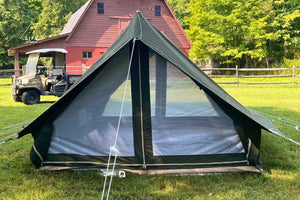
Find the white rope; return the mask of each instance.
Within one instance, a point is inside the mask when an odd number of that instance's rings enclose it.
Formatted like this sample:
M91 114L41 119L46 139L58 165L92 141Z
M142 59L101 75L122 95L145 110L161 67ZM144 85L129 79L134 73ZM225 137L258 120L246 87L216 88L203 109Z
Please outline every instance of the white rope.
M22 122L21 122L17 124L11 125L6 127L0 128L3 129L7 129L12 128L18 126L19 126L30 123L32 121L24 121Z
M290 119L277 117L270 114L261 112L256 110L252 110L263 115L267 116L271 121L282 124L282 125L296 129L296 131L299 131L299 128L300 122L295 121Z
M298 125L294 126L283 122L279 120L271 119L270 120L276 123L282 124L282 125L296 129L296 131L299 131L299 129Z
M25 121L14 125L12 125L5 127L1 128L0 130L3 130L3 132L0 132L0 144L3 144L4 143L10 138L17 135L17 132L21 131L21 130L25 127L23 126L27 124L31 122L29 121Z
M110 199L109 198L110 191L112 182L113 176L114 171L117 158L117 154L119 153L116 152L114 161L112 169L112 172L110 180L108 189L107 196L106 200Z
M24 127L24 125L25 125L31 122L32 121L24 121L17 124L11 125L10 125L6 127L1 128L0 130L4 131L2 132L0 132L0 144L3 144L13 139L17 139L18 137L16 136L18 136L17 132L21 131Z
M288 127L295 128L297 132L299 130L299 126L298 124L300 124L299 122L292 120L288 119L290 122L291 120L291 122L287 123L286 123L282 120L285 118L279 118L274 116L270 114L264 113L259 111L253 110L254 111L263 115L270 116L268 117L271 121L282 124L283 125ZM269 129L269 131L277 135L282 137L287 140L293 142L295 144L300 146L300 143L281 134L277 132L272 129ZM296 123L296 127L295 124L290 125L292 121L294 123ZM272 118L274 119L271 119Z
M9 129L4 130L6 129L2 129L5 131L1 132L0 131L0 135L4 135L10 133L10 132L14 132L20 130L24 128L24 125L18 125L20 126L15 126Z
M11 133L20 131L22 128L23 127L18 127L11 129L0 133L0 137L3 136L4 136Z
M13 133L15 134L12 134L2 139L0 139L0 144L3 144L7 142L7 140L9 140L15 138L17 135L17 133Z
M300 124L300 122L298 121L297 121L290 119L281 117L277 117L273 115L266 113L264 113L260 111L254 110L257 112L261 114L269 116L273 118L275 118L281 121L285 120L289 122L287 123Z
M107 179L109 168L110 161L111 157L111 148L110 150L107 166L105 176L105 180L104 181L102 193L101 200L105 199L104 198L106 185Z
M111 147L110 150L107 166L106 170L106 174L104 182L102 194L101 199L102 200L104 199L105 191L107 180L110 162L112 154L112 152L115 152L115 156L112 169L111 176L108 188L107 195L107 200L109 199L109 195L111 187L113 176L114 171L118 154L118 150L116 149L117 141L119 133L120 126L123 112L124 105L126 94L128 84L131 68L131 67L133 56L135 46L136 38L134 38L133 43L133 45L130 60L127 75L125 87L122 102L120 112L116 134L114 144L115 145Z
M274 133L280 136L289 141L293 142L293 143L298 145L299 147L300 145L300 143L283 135L271 129L269 131Z

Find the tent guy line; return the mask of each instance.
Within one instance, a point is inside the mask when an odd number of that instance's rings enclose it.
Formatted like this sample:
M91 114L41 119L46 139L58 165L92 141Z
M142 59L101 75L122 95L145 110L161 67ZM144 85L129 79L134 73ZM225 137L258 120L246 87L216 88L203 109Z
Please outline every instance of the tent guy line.
M18 135L19 134L16 133L12 134L2 139L0 139L0 144L3 144L15 139L18 139Z
M128 84L132 62L133 55L135 47L136 40L138 40L142 39L143 35L143 33L140 16L138 14L138 18L140 27L140 34L138 38L134 38L133 41L132 51L131 52L127 75L125 88L124 91L122 102L120 112L118 124L115 139L114 146L110 148L109 158L108 161L107 166L105 179L103 187L102 195L101 200L103 200L105 193L105 189L108 175L110 163L111 156L112 152L115 152L115 156L111 174L112 174L110 180L108 189L107 193L107 197L106 200L108 200L110 192L112 181L115 168L118 154L119 153L117 149L116 150L117 141L119 133L120 125L123 112L124 105L126 94ZM138 11L137 9L136 13L140 13L139 9Z
M254 110L254 111L264 115L269 116L269 118L275 118L281 121L287 121L284 123L295 124L297 125L300 124L300 122L298 121L297 121L283 117L277 117L268 113L265 113L260 111Z
M273 115L266 113L255 110L251 110L254 111L265 116L273 122L278 123L284 126L289 127L295 129L298 133L299 129L299 126L300 122L296 121L286 118L281 117L277 117Z
M0 132L0 144L3 144L15 139L18 139L18 135L17 133L23 129L25 125L29 124L32 121L25 121L12 125L7 126L0 129L1 130L3 130L3 132Z
M6 127L1 128L1 129L5 129L14 128L12 127L20 126L31 123L33 121L31 120L26 120L28 121L24 121L13 125L10 125Z
M114 144L111 148L110 146L110 151L108 160L107 164L105 180L104 181L102 195L101 200L103 200L104 199L106 184L109 171L110 161L112 154L113 151L115 153L114 157L115 156L112 168L111 176L108 188L107 195L107 200L109 199L109 197L112 181L115 168L116 164L117 157L119 152L116 147L120 128L121 120L123 113L124 105L128 84L132 62L133 55L135 47L136 41L138 39L134 38L133 40L133 44L131 53L130 58L126 80L126 82L123 95L122 102L120 110L119 118L116 132ZM140 37L141 39L142 35L142 33Z

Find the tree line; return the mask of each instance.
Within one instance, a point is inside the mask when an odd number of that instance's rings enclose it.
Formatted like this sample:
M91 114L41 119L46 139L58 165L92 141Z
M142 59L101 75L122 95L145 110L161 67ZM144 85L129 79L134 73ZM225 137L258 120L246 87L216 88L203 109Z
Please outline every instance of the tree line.
M190 57L196 62L206 61L208 58L218 65L224 67L238 65L242 67L263 66L269 66L275 63L281 62L284 58L297 59L300 57L300 7L299 0L168 0L169 3L178 19L192 43L193 47L190 52ZM19 45L38 39L43 39L52 36L58 35L72 14L86 2L85 0L0 0L0 68L12 68L13 64L13 58L7 55L8 48Z
M10 47L21 45L31 41L44 39L52 36L59 35L62 29L72 14L84 4L88 0L0 0L0 69L13 68L13 64L14 60L13 57L8 57L7 52ZM25 60L21 58L20 63L25 65Z
M169 0L169 2L180 21L193 45L193 47L190 53L190 57L196 62L211 58L217 65L225 67L238 65L242 67L257 67L261 66L268 67L273 64L281 62L283 58L296 59L300 59L300 14L299 10L300 6L299 0Z

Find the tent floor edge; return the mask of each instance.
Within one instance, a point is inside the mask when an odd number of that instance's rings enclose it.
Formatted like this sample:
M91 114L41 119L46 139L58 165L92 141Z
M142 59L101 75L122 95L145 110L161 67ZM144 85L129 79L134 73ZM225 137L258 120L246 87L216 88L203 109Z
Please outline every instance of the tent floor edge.
M123 169L123 171L139 174L156 175L207 175L211 174L228 173L253 172L260 173L262 172L254 166L237 166L233 167L217 167L203 168L183 169L162 169L150 170L152 169L144 170L137 170Z
M255 166L218 166L220 167L196 168L185 168L181 169L177 168L173 169L149 169L147 166L147 170L142 169L128 168L116 168L116 170L120 170L135 174L156 175L202 175L211 174L232 173L248 172L253 173L262 173L263 171ZM72 166L42 166L37 170L40 171L50 170L53 171L74 170L77 171L77 170L84 171L95 170L106 169L104 168L100 168L95 166L88 168L74 167L76 166L70 167Z

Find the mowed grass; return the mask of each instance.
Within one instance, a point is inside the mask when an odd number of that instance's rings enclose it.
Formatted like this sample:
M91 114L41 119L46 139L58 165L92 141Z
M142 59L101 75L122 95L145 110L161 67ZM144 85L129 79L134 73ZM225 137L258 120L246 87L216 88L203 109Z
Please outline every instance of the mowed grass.
M300 199L300 147L279 137L274 136L263 130L262 143L262 161L266 173L234 173L206 176L152 176L131 174L127 173L125 179L114 178L111 191L110 199L260 199L288 199ZM99 171L36 171L29 159L29 154L33 141L30 134L22 138L0 145L0 199L100 199L104 178L100 176ZM290 85L239 85L221 85L224 89L246 107L281 117L300 121L300 84L294 86ZM54 97L42 97L39 105L27 106L22 103L15 103L11 98L10 79L0 79L0 129L7 126L28 120L32 120L48 108L58 98ZM300 133L294 129L275 124L282 132L296 141L300 141Z

